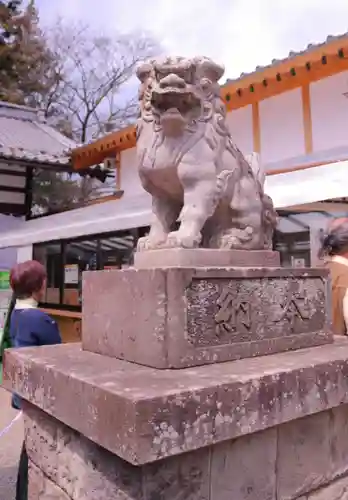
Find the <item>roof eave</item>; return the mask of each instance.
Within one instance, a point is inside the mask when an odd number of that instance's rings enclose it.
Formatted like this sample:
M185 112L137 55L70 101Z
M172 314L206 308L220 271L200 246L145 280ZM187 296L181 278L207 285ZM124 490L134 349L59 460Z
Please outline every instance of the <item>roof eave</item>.
M25 167L34 168L45 168L60 171L66 171L68 172L73 171L73 165L71 161L66 162L62 162L56 161L58 162L43 161L31 159L19 158L15 156L9 156L0 154L0 159L7 163L14 164Z
M317 45L318 44L309 45L306 50L295 53L290 53L289 57L278 61L274 59L271 64L263 67L259 67L251 73L243 74L239 78L228 80L222 87L224 93L235 89L248 87L250 84L262 82L265 78L275 78L279 74L281 75L288 72L294 67L304 66L308 62L312 63L318 61L320 61L323 56L329 56L336 55L339 50L348 48L348 34L345 34L338 37L329 37L327 42Z

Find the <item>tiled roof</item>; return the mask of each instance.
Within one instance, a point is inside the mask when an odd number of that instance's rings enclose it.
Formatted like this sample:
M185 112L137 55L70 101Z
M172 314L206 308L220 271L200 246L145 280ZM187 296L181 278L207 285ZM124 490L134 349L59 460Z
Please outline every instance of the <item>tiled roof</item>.
M76 143L62 135L52 127L47 124L38 111L24 106L20 106L2 102L0 100L0 158L9 159L16 159L32 163L49 164L60 166L68 166L70 162L69 150L76 147Z
M330 43L341 40L346 42L348 38L348 32L337 36L331 35L327 37L325 41L317 44L309 44L304 50L296 52L294 51L290 51L287 57L283 59L273 59L269 65L263 66L257 66L254 71L247 73L241 73L240 76L234 79L227 79L223 86L239 81L246 77L255 73L261 72L265 70L270 68L275 67L280 64L291 60L297 57L311 52L320 48Z

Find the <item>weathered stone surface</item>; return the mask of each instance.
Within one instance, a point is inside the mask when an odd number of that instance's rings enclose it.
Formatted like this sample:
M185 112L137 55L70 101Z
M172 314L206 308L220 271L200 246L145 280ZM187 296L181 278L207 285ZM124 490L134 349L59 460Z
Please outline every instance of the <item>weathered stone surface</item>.
M82 340L84 349L94 352L158 368L180 368L243 358L324 344L332 341L328 302L330 294L327 271L316 269L248 269L163 268L143 270L128 269L115 272L89 272L84 275L83 295L84 299Z
M278 431L278 451L277 474L277 500L292 500L299 497L300 495L311 491L328 482L332 474L331 466L330 431L330 414L328 411L304 418L295 420L289 423L279 426Z
M129 280L130 274L123 271L111 271L93 272L98 273L97 279L93 278L92 273L84 273L83 288L83 318L82 325L84 349L104 354L106 350L111 357L117 354L120 359L129 357L129 352L133 353L132 360L147 359L149 364L162 368L166 368L165 324L167 313L166 297L164 290L166 285L165 274L154 270L146 271L139 271L136 275L139 279ZM101 293L97 301L91 297L99 288ZM115 341L117 337L118 351L115 353ZM145 332L151 332L151 336Z
M109 500L171 500L175 499L200 500L348 500L348 477L337 477L338 469L332 468L335 451L331 449L333 438L337 438L337 428L331 426L332 414L338 409L330 410L269 429L195 451L161 460L156 463L135 467L105 450L29 403L25 403L26 441L30 463L29 486L29 500L98 500L102 498Z
M335 481L328 485L314 492L303 498L303 500L348 500L348 478L344 477Z
M174 499L197 500L214 500L210 495L210 449L206 448L200 450L169 458L153 464L147 465L143 467L144 500L167 500Z
M327 410L348 402L348 339L340 338L334 344L299 351L181 370L157 370L84 351L76 344L9 350L5 353L4 384L7 389L14 391L88 438L131 463L142 464L255 432L302 417Z
M341 477L337 480L338 469L333 468L333 460L335 453L332 449L333 438L337 438L337 428L331 427L333 409L269 429L195 451L161 460L156 463L135 467L92 442L27 402L24 406L26 429L26 443L31 465L30 482L30 500L46 499L59 500L98 500L102 498L110 500L171 500L181 498L188 500L280 500L347 500L348 482ZM348 442L341 445L348 449Z
M290 500L297 499L300 494L304 495L329 483L347 473L348 469L348 405L341 405L328 411L296 420L278 427L278 431L277 494L278 500ZM328 384L327 391L331 390ZM337 497L327 497L331 499Z
M142 500L141 489L141 470L131 465L108 452L55 419L51 417L32 405L26 404L24 408L26 416L26 440L28 455L31 461L39 466L52 481L69 494L72 500L98 500L102 498L110 500Z
M331 413L330 426L330 434L331 440L330 444L331 454L331 466L335 476L340 476L348 472L348 405L341 405L341 406L334 408Z
M66 493L47 477L43 473L36 465L31 462L29 464L29 471L28 500L73 500Z
M248 251L240 250L208 249L203 248L193 249L175 248L171 249L170 248L162 250L149 250L145 252L136 252L134 258L134 266L138 269L143 269L167 267L243 267L280 267L280 257L279 252L268 250L252 250Z
M209 500L209 474L210 450L206 449L161 461L157 463L141 467L135 467L93 443L84 437L33 406L26 403L24 409L26 414L27 446L29 456L32 462L38 465L49 479L67 492L72 500L165 500L181 498L188 500ZM42 482L33 477L32 490L38 483L43 490ZM44 475L39 471L40 478Z
M276 469L277 447L277 430L274 428L262 432L256 433L231 441L216 445L212 449L211 486L211 498L219 500L272 500L276 498Z

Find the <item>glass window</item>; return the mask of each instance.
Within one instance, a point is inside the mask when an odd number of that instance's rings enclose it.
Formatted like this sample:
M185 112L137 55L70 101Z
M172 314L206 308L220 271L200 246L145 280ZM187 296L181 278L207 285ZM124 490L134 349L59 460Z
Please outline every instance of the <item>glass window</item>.
M88 270L96 270L98 262L98 240L84 240L67 243L64 246L63 292L63 297L62 304L70 306L80 306L82 299L82 272Z
M100 269L119 269L125 266L132 265L135 241L134 236L130 233L120 234L121 235L100 239Z
M53 243L42 245L38 245L34 246L33 255L34 259L40 262L45 266L47 273L47 284L44 302L50 304L60 304L60 288L62 280L62 259L61 244L59 243Z
M75 309L80 309L82 300L82 273L87 270L108 269L119 269L133 265L134 251L138 238L146 235L149 230L148 226L136 230L122 231L99 236L94 236L89 239L77 239L66 241L34 245L34 259L38 260L46 267L48 278L45 302L51 306Z
M305 267L310 266L310 232L308 226L301 221L298 221L295 215L289 214L280 217L277 229L274 233L274 249L280 252L281 265L285 267Z

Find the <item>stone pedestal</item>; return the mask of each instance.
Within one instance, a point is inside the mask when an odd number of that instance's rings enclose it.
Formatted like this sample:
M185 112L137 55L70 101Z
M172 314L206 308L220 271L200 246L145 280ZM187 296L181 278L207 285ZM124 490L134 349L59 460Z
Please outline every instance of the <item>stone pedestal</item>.
M84 273L82 343L6 351L4 366L4 385L22 396L29 461L29 499L88 500L318 500L345 499L348 483L348 339L333 339L330 327L330 287L327 270L301 269L280 269L276 267L205 267L196 265L177 267L168 266ZM180 253L182 262L192 259Z
M164 267L149 269L128 269L120 271L87 272L84 277L83 298L83 349L156 368L181 368L250 357L324 344L333 341L329 316L329 301L328 275L326 270L309 269L192 267L174 268Z

